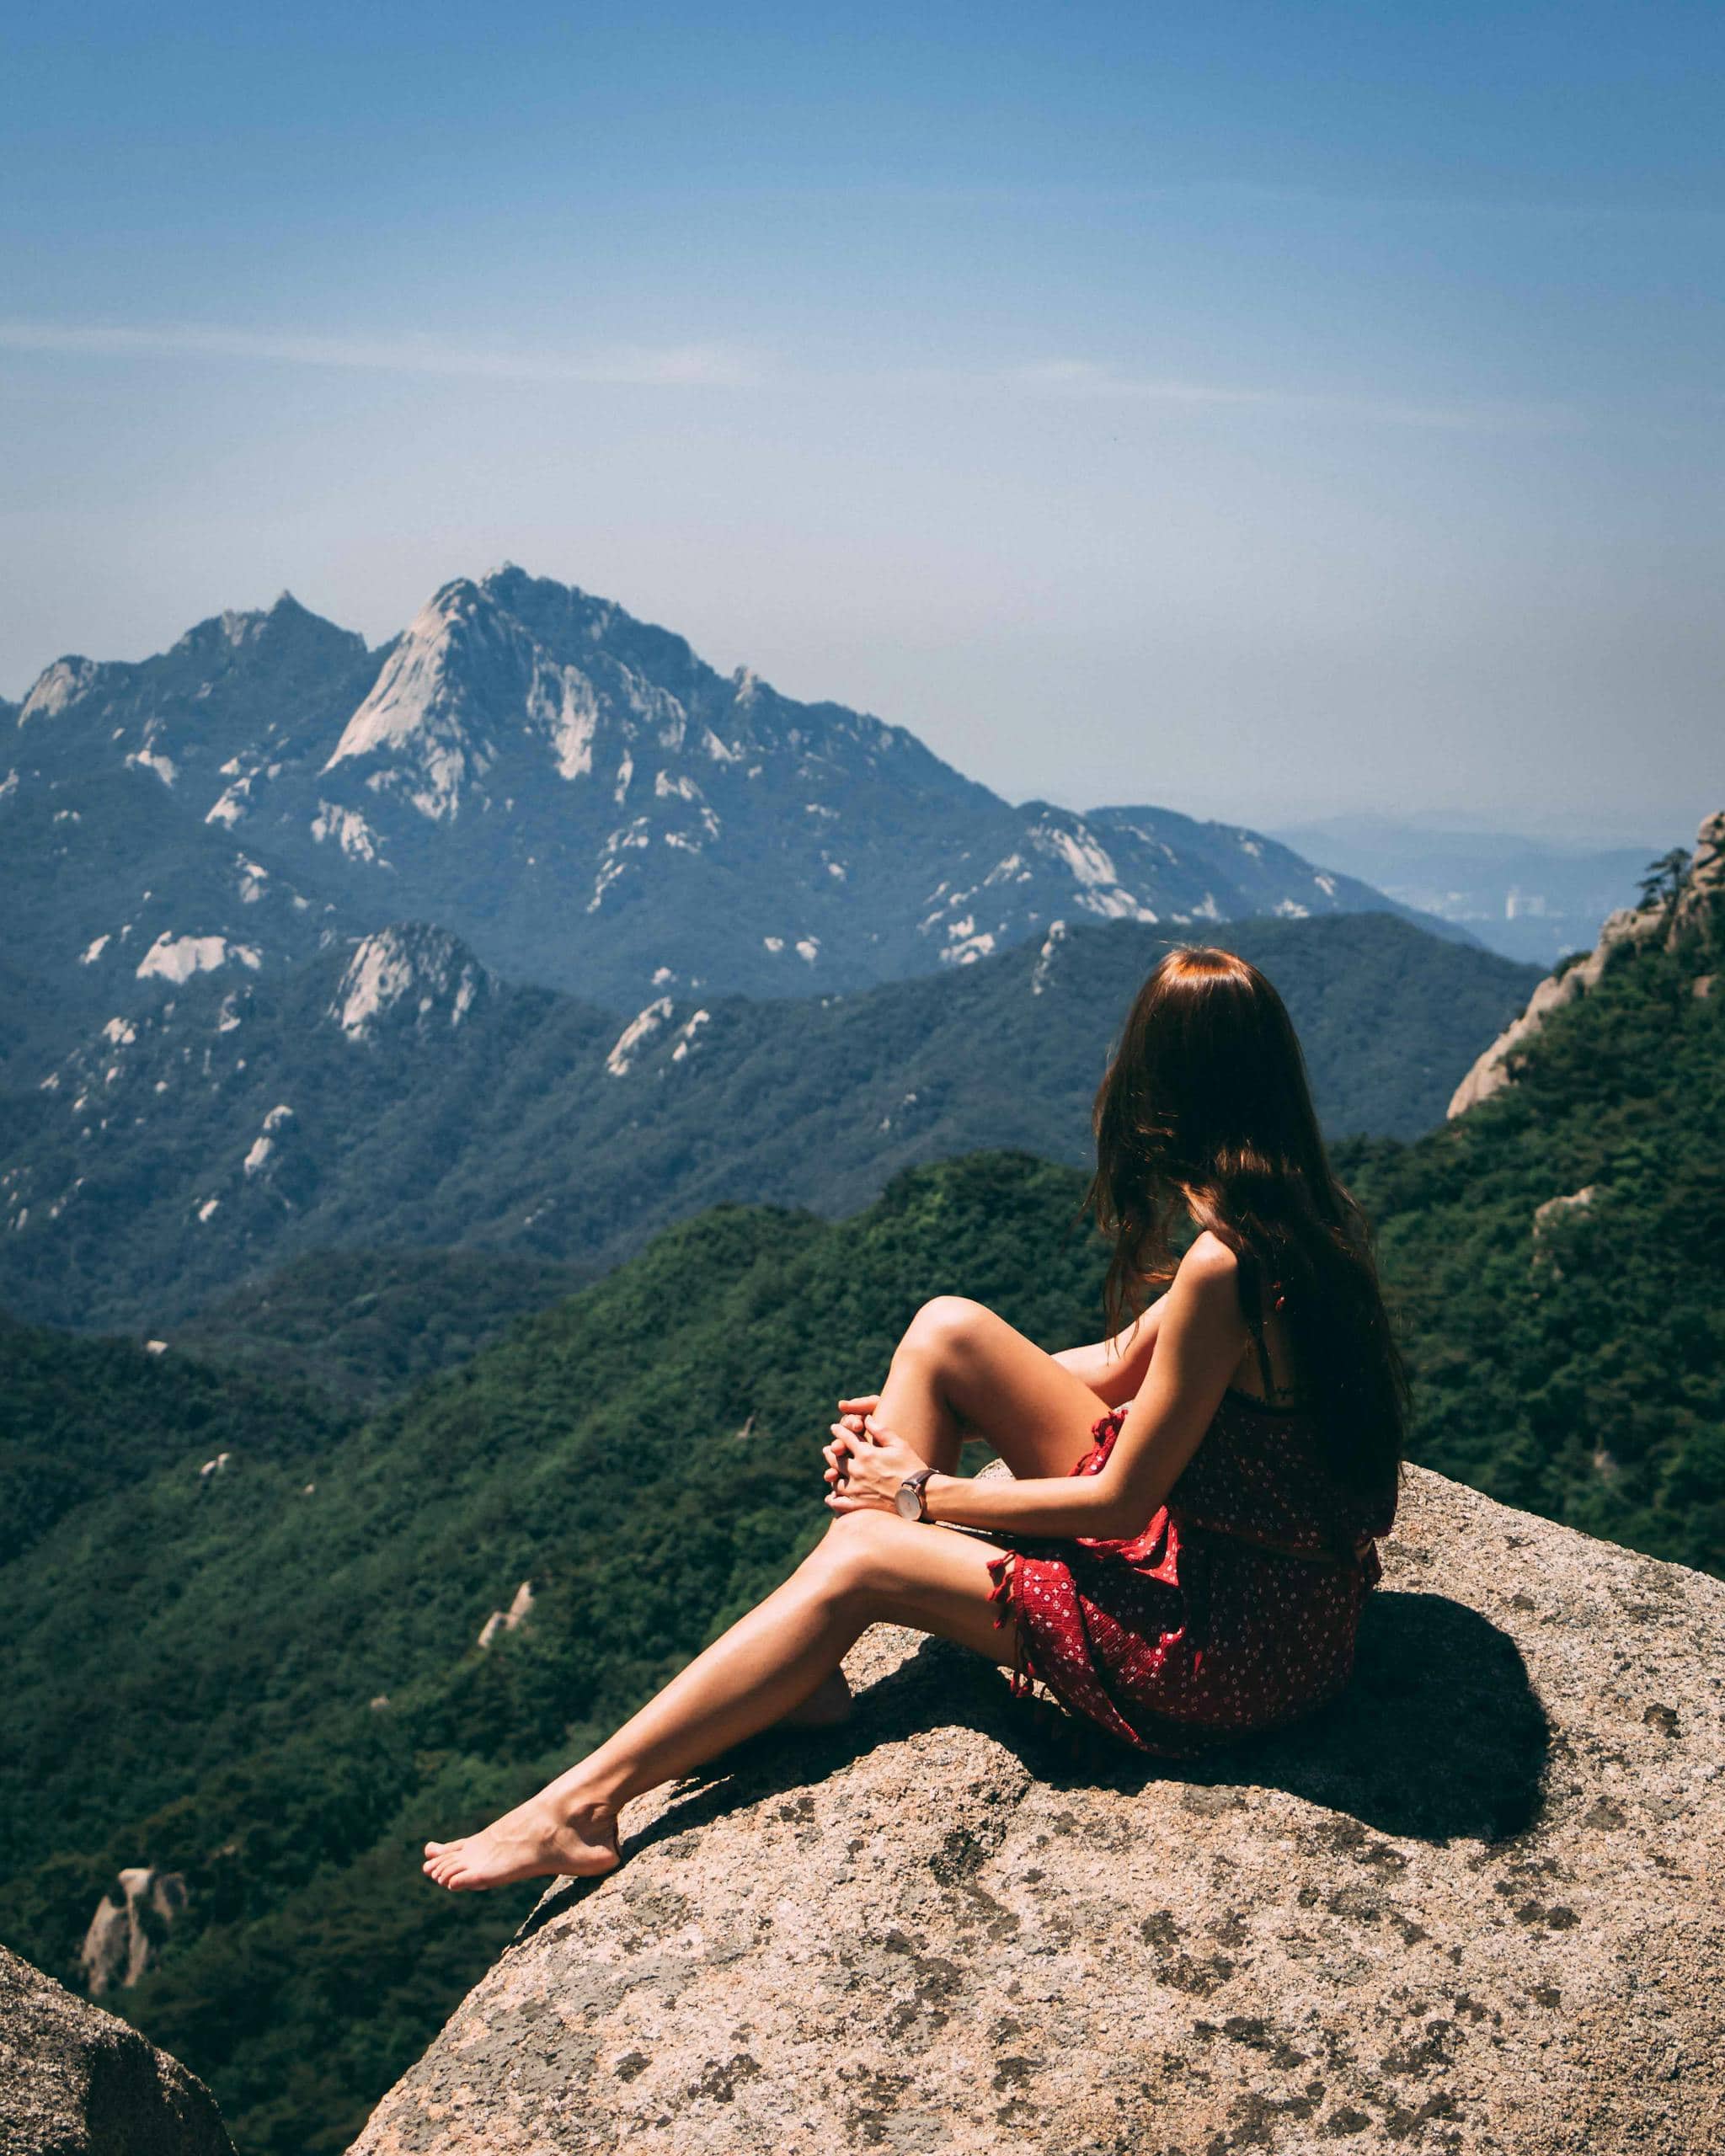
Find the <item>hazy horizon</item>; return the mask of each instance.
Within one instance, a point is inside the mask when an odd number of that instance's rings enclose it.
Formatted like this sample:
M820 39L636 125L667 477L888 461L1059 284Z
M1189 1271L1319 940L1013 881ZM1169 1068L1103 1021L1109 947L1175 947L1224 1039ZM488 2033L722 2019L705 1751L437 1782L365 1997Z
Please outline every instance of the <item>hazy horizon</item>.
M0 392L6 455L0 689L14 696L56 655L141 658L223 607L267 606L279 590L379 642L445 580L513 559L677 630L721 670L746 663L788 695L873 710L1009 798L1153 803L1268 827L1415 809L1531 834L1672 842L1722 798L1719 330L1723 19L1675 5L1359 9L882 7L866 23L830 8L644 7L611 24L527 5L501 25L442 5L254 15L171 2L146 24L115 6L71 8L14 40Z

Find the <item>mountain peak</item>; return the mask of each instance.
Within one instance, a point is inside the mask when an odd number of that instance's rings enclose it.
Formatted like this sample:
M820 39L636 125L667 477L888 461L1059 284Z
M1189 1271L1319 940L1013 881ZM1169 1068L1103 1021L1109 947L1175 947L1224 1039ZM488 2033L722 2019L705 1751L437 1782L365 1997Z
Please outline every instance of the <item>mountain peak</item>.
M415 624L410 624L409 634L415 625L430 616L443 619L453 619L481 599L493 598L489 579L475 579L463 574L447 580L431 595L415 618Z
M267 612L233 610L197 625L170 652L136 664L61 659L34 688L18 722L68 714L19 739L20 763L68 787L115 764L154 771L179 807L221 830L238 829L309 883L354 899L355 929L400 915L447 921L507 975L570 986L621 1011L641 1007L665 973L718 990L801 995L961 964L1044 934L1055 919L1128 920L1182 928L1247 916L1378 910L1384 897L1245 830L1151 808L1076 810L1039 801L1016 807L941 760L912 733L833 701L804 702L777 691L747 665L721 675L680 637L601 597L507 563L441 583L403 632L377 651L281 594ZM120 891L77 947L128 918Z
M229 664L243 659L247 664L269 664L285 641L291 647L307 637L335 648L365 649L362 638L307 608L285 589L268 608L228 608L194 625L180 637L166 656L169 660L186 657ZM148 668L162 664L158 659L142 662Z
M478 587L506 604L513 597L542 581L512 561L506 561L486 572L478 581ZM585 596L577 587L558 584L556 589L567 590L578 598Z
M412 749L415 767L407 789L413 805L434 822L456 814L469 766L468 747L461 721L462 685L451 668L451 650L461 628L478 613L481 590L467 579L457 579L433 595L388 654L371 689L350 718L323 767L326 773L344 762ZM392 770L378 776L380 786L398 779L402 774Z
M604 711L611 712L622 737L611 782L620 802L628 792L642 734L660 750L681 749L689 716L684 696L702 686L705 670L682 641L636 622L614 604L507 565L478 581L460 576L440 587L389 653L369 694L350 720L322 769L369 762L363 782L372 792L401 795L428 823L452 823L478 783L525 739L533 744L531 760L496 782L511 804L542 782L547 748L558 776L567 782L594 774L594 739ZM606 642L615 630L628 648L612 651ZM668 674L679 682L682 694L662 686ZM674 780L666 782L680 798L689 798Z
M279 600L275 608L227 609L195 625L184 634L172 648L173 654L193 653L225 646L237 653L263 638L275 620L280 606Z

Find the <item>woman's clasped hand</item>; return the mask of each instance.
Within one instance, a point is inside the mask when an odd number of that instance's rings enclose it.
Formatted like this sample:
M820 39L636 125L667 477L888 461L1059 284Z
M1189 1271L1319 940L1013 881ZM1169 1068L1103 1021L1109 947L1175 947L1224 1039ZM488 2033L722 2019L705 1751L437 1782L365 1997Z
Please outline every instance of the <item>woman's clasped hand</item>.
M830 1425L833 1441L822 1449L827 1464L824 1478L830 1486L825 1502L836 1513L869 1508L895 1510L899 1487L905 1478L927 1465L896 1432L884 1427L875 1418L880 1396L869 1395L840 1400L840 1419Z

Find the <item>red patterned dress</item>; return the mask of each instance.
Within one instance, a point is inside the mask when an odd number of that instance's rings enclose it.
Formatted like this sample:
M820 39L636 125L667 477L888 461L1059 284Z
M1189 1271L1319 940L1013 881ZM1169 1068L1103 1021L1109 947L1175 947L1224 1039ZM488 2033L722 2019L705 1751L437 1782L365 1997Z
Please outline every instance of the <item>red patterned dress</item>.
M1017 1653L1012 1691L1022 1696L1039 1680L1067 1707L1146 1753L1188 1758L1225 1739L1293 1720L1337 1694L1351 1674L1359 1609L1381 1573L1374 1538L1389 1531L1396 1508L1393 1489L1376 1503L1352 1494L1331 1472L1317 1422L1307 1409L1279 1408L1230 1388L1198 1449L1142 1534L1127 1540L1013 1537L1012 1550L989 1561L999 1625L1016 1614ZM1113 1408L1092 1426L1093 1447L1071 1471L1094 1475L1107 1461L1127 1410Z

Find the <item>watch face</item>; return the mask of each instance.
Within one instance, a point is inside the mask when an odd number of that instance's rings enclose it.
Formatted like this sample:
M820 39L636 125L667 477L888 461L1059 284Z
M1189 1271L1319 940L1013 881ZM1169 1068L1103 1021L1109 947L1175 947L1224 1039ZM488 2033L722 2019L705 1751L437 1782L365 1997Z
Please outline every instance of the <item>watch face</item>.
M895 1508L900 1516L911 1520L919 1519L921 1513L920 1491L908 1483L901 1485L896 1494Z

